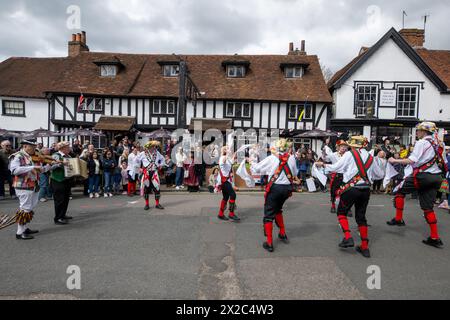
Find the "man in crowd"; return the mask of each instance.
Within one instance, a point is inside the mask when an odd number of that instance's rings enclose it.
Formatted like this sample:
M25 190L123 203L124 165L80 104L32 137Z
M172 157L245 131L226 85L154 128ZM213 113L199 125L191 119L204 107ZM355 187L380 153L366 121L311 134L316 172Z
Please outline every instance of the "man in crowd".
M13 186L12 176L8 168L9 162L9 157L13 154L11 142L8 140L3 140L0 145L1 146L0 153L0 200L5 200L5 182L7 182L9 186L9 191L10 195L14 200L16 197L15 190Z
M53 170L51 174L51 186L54 192L53 196L54 200L55 212L54 222L58 225L66 225L71 218L73 217L67 216L67 211L70 199L71 189L71 183L70 179L65 179L65 173L64 166L62 165L58 168ZM59 142L58 147L59 151L52 156L56 161L63 162L67 165L67 159L71 157L69 156L70 150L70 142Z

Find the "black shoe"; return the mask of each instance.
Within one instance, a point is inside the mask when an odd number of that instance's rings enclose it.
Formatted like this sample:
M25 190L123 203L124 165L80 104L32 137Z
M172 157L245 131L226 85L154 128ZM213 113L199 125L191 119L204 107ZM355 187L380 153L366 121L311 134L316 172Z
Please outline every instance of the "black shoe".
M388 224L386 225L395 226L400 226L398 227L404 226L406 225L404 221L405 220L397 221L395 218L390 221L386 222Z
M149 204L148 206L147 204L144 208L145 212L146 211L150 210Z
M335 214L336 212L336 208L331 207L333 208L330 209L330 213L331 213Z
M218 216L218 219L226 221L230 220L229 219L229 218L225 216Z
M228 220L231 220L233 222L238 222L242 220L236 215L232 216L227 217L230 219Z
M155 207L155 208L160 210L164 210L164 206L163 208L160 204Z
M275 251L274 250L273 244L272 246L270 245L266 242L263 243L263 248L268 251L271 252Z
M24 233L21 235L17 235L16 233L16 239L19 240L31 240L35 238L31 236Z
M67 220L61 219L57 220L55 222L56 225L66 225L68 224Z
M428 239L424 240L423 241L424 244L438 248L441 248L443 245L443 243L441 239L432 239L430 236Z
M354 247L354 242L353 238L345 239L345 237L339 245L339 247L343 248L347 248Z
M370 253L369 249L366 249L364 250L360 248L362 247L358 246L356 247L356 251L360 253L360 254L366 258L370 258Z
M279 234L278 237L280 241L286 244L289 244L290 242L287 236L288 235L281 236L283 235Z
M24 232L24 234L29 235L36 234L40 232L37 230L32 230L27 228Z
M63 219L67 220L71 220L74 218L70 216L64 216Z

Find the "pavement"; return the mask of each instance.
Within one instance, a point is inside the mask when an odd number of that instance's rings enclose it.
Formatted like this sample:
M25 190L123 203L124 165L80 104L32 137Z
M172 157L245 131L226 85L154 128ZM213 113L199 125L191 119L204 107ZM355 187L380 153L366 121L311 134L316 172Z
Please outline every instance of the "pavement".
M450 299L450 216L447 211L436 209L441 237L446 247L439 249L422 245L429 231L416 200L407 199L405 214L406 228L386 226L386 221L393 217L392 198L386 195L373 195L367 212L372 258L366 259L351 249L339 249L337 245L342 236L335 214L329 214L328 194L295 194L285 205L285 221L291 242L289 246L275 240L275 253L269 253L262 248L263 237L262 222L263 194L259 192L239 192L237 202L241 223L222 222L216 218L220 195L207 193L163 192L162 203L166 209L143 211L144 201L138 197L119 196L111 198L87 199L76 193L70 203L69 214L75 218L67 227L53 225L53 202L39 203L31 227L41 231L32 241L16 241L14 226L0 231L0 299L283 299ZM67 286L73 279L69 266L78 266L80 271L80 290ZM13 200L0 201L0 212L12 214L19 203ZM373 281L372 268L379 270L380 289L369 286ZM359 241L354 217L350 219L353 236Z

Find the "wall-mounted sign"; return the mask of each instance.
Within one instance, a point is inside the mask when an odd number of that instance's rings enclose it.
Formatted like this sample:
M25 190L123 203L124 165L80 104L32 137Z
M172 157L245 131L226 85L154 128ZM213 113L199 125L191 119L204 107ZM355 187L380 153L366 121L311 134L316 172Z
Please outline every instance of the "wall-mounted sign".
M396 107L396 97L397 91L395 90L380 90L380 106L385 107Z

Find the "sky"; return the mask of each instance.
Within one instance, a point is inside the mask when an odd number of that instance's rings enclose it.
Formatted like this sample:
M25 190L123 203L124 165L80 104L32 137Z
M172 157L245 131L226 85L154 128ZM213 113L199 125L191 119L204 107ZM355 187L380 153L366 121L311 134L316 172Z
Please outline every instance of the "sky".
M9 0L0 0L0 62L10 57L42 57L67 56L67 44L71 34L83 30L87 32L87 43L91 51L131 53L224 54L287 54L289 42L294 42L295 47L300 47L301 40L306 40L306 53L319 56L321 63L335 72L357 55L361 47L374 45L392 26L398 30L402 29L402 12L406 11L405 28L423 28L423 16L428 15L425 48L450 50L450 0L383 0L379 1L353 0L107 0Z

